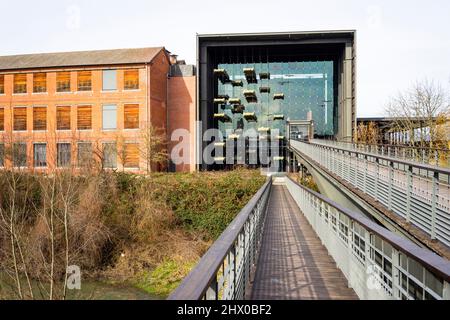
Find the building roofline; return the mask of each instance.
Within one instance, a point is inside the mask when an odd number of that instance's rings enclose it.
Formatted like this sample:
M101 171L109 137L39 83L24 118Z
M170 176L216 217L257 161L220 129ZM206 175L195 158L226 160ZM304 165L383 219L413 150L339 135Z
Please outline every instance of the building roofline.
M169 51L163 46L158 47L128 48L97 50L71 51L59 52L37 53L13 55L8 55L0 56L0 72L4 72L20 70L46 69L59 68L92 67L104 65L112 66L117 65L126 65L145 64L152 63L161 51L164 51L168 58ZM106 60L108 53L112 55L122 53L126 55L115 59ZM21 65L16 61L31 60L28 64ZM6 60L5 65L2 65L2 60ZM87 57L84 61L82 57L84 55ZM129 57L125 52L130 51ZM138 55L132 56L133 52ZM11 61L11 66L7 63ZM55 57L58 59L49 59Z
M266 36L270 36L303 35L329 35L342 34L346 34L354 36L357 33L356 29L345 29L341 30L336 30L302 31L294 31L272 32L261 32L239 33L229 33L197 34L197 38L210 38L227 37L231 37Z

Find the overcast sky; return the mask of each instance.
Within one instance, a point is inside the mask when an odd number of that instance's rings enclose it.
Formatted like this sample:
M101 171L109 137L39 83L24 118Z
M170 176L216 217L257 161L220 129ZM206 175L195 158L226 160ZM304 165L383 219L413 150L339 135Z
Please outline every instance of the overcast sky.
M58 0L23 1L1 0L1 22L2 37L0 44L0 55L62 51L158 46L164 46L190 63L195 63L195 33L212 33L357 29L357 70L358 116L372 116L383 115L386 101L393 94L408 87L415 81L425 78L438 80L447 87L450 83L450 0L408 0L375 1L347 0L336 1L318 0L275 0L267 1L223 0L219 1L207 0L163 1L141 0Z

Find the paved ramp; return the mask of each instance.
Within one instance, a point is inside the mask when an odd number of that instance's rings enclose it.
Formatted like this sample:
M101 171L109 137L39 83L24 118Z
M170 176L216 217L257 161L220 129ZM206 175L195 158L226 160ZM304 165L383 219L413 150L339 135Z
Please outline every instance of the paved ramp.
M332 257L328 255L327 251L289 193L286 187L282 185L274 185L269 201L267 217L259 259L254 280L252 285L251 300L271 300L292 299L297 300L358 299L353 290L348 288L347 281L342 273L337 267Z

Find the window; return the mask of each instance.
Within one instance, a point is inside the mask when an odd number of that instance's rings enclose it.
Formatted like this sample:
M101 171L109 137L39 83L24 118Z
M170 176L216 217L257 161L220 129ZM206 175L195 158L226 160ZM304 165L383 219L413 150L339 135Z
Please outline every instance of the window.
M33 107L33 130L36 131L45 131L47 128L47 108L45 107Z
M127 129L138 129L139 127L139 105L137 104L131 104L127 105L124 105L124 128Z
M113 91L117 90L117 71L115 70L103 70L103 91Z
M77 126L78 130L88 130L92 129L92 107L90 106L79 106L77 110Z
M124 89L127 90L135 90L139 89L139 71L138 69L134 69L132 70L128 70L124 71Z
M27 93L27 75L25 74L15 74L14 77L14 94L22 94Z
M47 74L45 73L37 73L33 74L33 92L36 93L42 93L47 92Z
M38 167L47 167L46 154L46 144L44 143L38 143L34 144L34 167L40 168Z
M4 81L5 77L4 75L0 75L0 94L4 94L5 93L4 88Z
M58 143L57 146L57 166L60 167L69 167L71 162L71 144L69 143Z
M117 168L117 148L115 143L104 143L103 146L103 167L106 168L110 168L112 169Z
M129 143L124 145L125 150L124 151L125 154L124 165L127 168L139 168L139 144L135 143Z
M27 129L27 108L25 107L15 107L13 110L13 127L14 131L26 131Z
M5 148L4 144L0 144L0 167L4 167L5 152Z
M4 108L0 108L0 131L4 131Z
M26 143L14 143L13 148L13 163L14 167L26 167L27 165L27 147Z
M71 107L69 106L57 106L56 116L57 120L57 130L70 130L71 128Z
M69 72L58 72L57 75L56 84L56 88L57 92L70 92L71 90L71 73Z
M117 128L117 106L115 105L104 105L103 108L103 129L106 130L112 130Z
M79 167L90 166L93 157L92 147L92 143L88 142L80 142L79 144L78 142L77 159L78 165Z
M79 72L78 73L78 91L91 91L92 89L92 75L91 71L81 71Z

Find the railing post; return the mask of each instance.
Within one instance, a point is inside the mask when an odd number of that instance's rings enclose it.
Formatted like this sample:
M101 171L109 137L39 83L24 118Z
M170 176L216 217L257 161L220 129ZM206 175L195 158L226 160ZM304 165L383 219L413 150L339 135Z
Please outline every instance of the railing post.
M388 209L391 210L392 210L392 201L393 183L393 172L394 174L393 162L391 161L389 161L389 178L388 201Z
M375 199L378 200L379 198L378 193L379 177L379 171L380 169L379 160L377 157L375 164L376 164L376 168L375 183Z
M251 259L250 264L252 267L255 263L256 257L256 246L255 239L256 241L255 234L255 217L256 215L255 211L251 214L250 221L250 247L249 245L250 255ZM255 210L257 211L259 209L259 205L258 203Z
M363 158L364 164L364 176L363 189L364 193L367 193L367 182L368 166L368 158L365 154Z
M349 156L345 158L349 159L346 161L347 167L347 181L350 183L352 183L351 176L351 152L349 152Z
M406 219L409 223L411 219L411 200L413 189L413 168L410 164L410 166L408 166L407 175L407 202Z
M352 281L352 258L353 254L352 250L353 240L353 222L350 218L349 221L347 235L347 250L348 260L347 258L348 266L347 274L348 276L348 288L353 288Z
M400 276L399 267L400 269L399 253L397 249L393 247L392 250L392 290L392 294L394 299L400 299L400 292L399 288L400 282Z
M230 287L232 283L232 292L230 292L231 297L230 297L233 301L236 297L236 273L237 269L236 262L236 249L235 245L233 245L230 251L229 256L230 278L229 276Z
M217 278L215 278L210 285L206 293L206 300L218 300L218 287Z
M244 224L243 244L243 288L242 293L244 297L245 295L246 290L246 286L248 279L248 275L247 277L248 272L249 262L250 259L247 251L248 239L247 241L248 231L248 222Z
M331 161L329 153L329 149L327 147L326 149L326 158L327 162L325 163L327 163L326 167L329 171L331 168Z
M432 202L431 223L431 238L434 239L436 238L436 208L439 196L438 192L439 187L438 184L439 178L439 174L436 172L434 172L432 180Z

